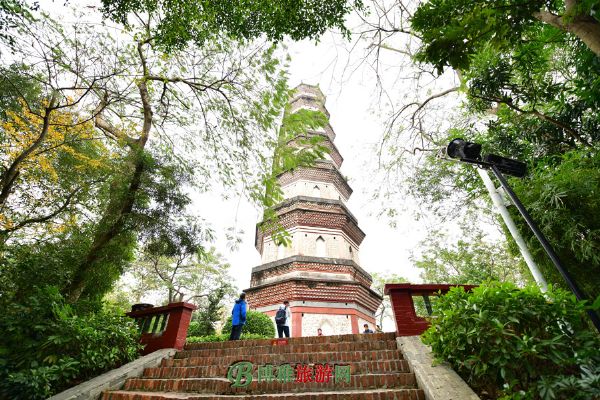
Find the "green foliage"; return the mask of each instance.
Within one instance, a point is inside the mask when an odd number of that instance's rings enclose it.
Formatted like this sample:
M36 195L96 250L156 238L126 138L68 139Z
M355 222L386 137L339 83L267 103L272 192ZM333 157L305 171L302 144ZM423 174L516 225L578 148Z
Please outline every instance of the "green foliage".
M536 220L564 264L590 299L600 296L600 274L590 272L600 270L600 206L597 195L600 190L600 151L596 148L584 148L568 152L561 156L542 160L524 180L514 180L514 189L527 207L532 216ZM515 218L521 226L521 230L529 240L529 245L545 276L552 276L552 281L557 282L566 287L563 281L547 258L542 248L520 219Z
M141 2L137 0L102 0L104 16L126 25L130 22L131 13L156 15L160 19L153 33L154 40L167 49L182 48L190 41L202 46L207 41L223 36L227 36L239 40L257 39L263 35L270 40L280 41L287 35L294 40L309 39L318 39L327 29L338 28L348 36L349 32L344 25L344 19L353 7L359 8L363 5L361 0L332 0L325 2L301 2L293 0L263 0L248 2L241 2L233 0L205 0L200 2L191 0L174 2L159 0L148 0Z
M188 336L186 339L186 343L193 343L216 342L221 342L229 340L229 334L212 334L214 335L198 336ZM274 337L271 335L265 335L249 333L242 332L240 340L248 340L269 339Z
M214 335L216 331L215 326L218 321L222 320L225 300L229 300L234 292L231 285L227 284L223 284L210 292L198 305L198 309L194 312L187 336L207 336Z
M592 272L599 267L598 261L597 180L597 157L600 127L600 64L597 52L565 30L539 20L538 12L552 12L573 23L584 20L598 26L597 2L533 2L498 0L490 1L435 0L420 3L411 21L411 26L423 40L417 59L434 66L439 71L449 66L460 71L460 89L465 94L463 114L453 122L453 130L432 134L435 146L446 144L452 137L463 137L483 144L484 154L493 153L527 162L530 173L524 180L511 179L511 184L540 227L548 237L562 260L589 298L600 296L600 277ZM411 174L409 191L430 209L446 217L452 212L478 206L478 199L489 198L472 166L445 162L432 154ZM546 279L552 284L561 286L565 284L519 215L512 209L517 223ZM509 249L515 256L520 253L509 238ZM472 241L462 243L462 247L479 247ZM432 257L449 257L441 251L432 253ZM571 5L576 5L575 9L566 10ZM436 263L428 260L428 266Z
M0 397L15 399L43 399L74 385L135 359L140 349L138 331L133 321L124 317L103 311L92 314L76 315L59 294L55 288L48 287L37 290L23 302L3 304L3 312L0 318L0 330L4 333L0 339Z
M516 288L512 283L491 282L482 285L467 294L462 288L454 288L446 295L440 297L437 301L431 326L423 335L423 341L430 346L438 359L447 361L475 390L492 398L497 398L504 395L511 399L590 399L598 395L600 388L598 376L600 361L598 352L600 337L590 329L585 311L588 306L578 301L568 292L558 289L551 290L544 296L537 287Z
M198 324L197 336L211 335L215 333L215 326L217 322L221 320L224 306L223 305L225 300L232 297L233 289L231 285L227 284L223 284L209 293L205 300L201 305L199 309L195 314L196 321Z
M385 295L385 284L390 283L399 283L408 282L405 278L393 273L386 273L382 274L378 273L372 273L372 283L371 288L379 294L383 299L376 313L376 318L377 324L382 328L384 319L393 319L393 316L391 304L389 296Z
M484 232L474 227L475 221L462 225L460 239L453 241L449 241L447 235L437 231L430 232L427 238L421 243L422 251L419 257L414 259L415 266L422 269L421 278L427 283L474 284L478 284L488 280L495 280L519 283L525 281L522 272L526 270L521 257L512 255L506 242L491 242L485 238Z
M540 10L547 2L540 0L533 1L525 0L495 0L491 1L481 0L476 1L466 0L431 0L420 5L411 20L411 25L422 37L424 44L418 58L433 64L440 72L446 66L450 66L456 69L466 69L469 64L469 57L488 43L492 43L497 49L504 49L517 40L533 19L532 13Z
M19 101L26 101L32 109L37 109L39 101L42 97L42 91L39 83L32 79L27 75L31 68L25 65L19 64L12 64L7 66L0 66L0 119L4 120L8 117L5 112L9 110L15 112L21 111L22 106ZM2 31L1 26L0 22L0 31Z
M263 218L260 229L272 236L276 244L289 245L290 241L288 233L278 224L276 205L283 200L283 193L279 184L278 176L283 173L300 167L313 165L316 160L322 159L329 150L323 143L324 137L317 134L312 134L308 132L317 130L326 126L328 122L326 115L319 111L303 109L290 113L286 107L277 136L277 141L273 143L274 151L271 172L264 175L260 186L254 190L253 197L265 207ZM294 94L290 90L289 97Z
M200 325L198 321L194 321L192 320L189 325L187 333L187 337L204 336L209 336L213 334L211 333L207 334L203 334L203 332L201 332Z
M16 37L8 30L16 24L16 21L23 19L27 21L32 20L31 9L36 9L40 6L35 1L32 6L28 5L26 1L22 0L0 0L0 42L4 42L11 46L15 44Z
M263 337L275 337L275 325L273 320L265 314L257 311L249 310L248 309L246 323L243 329L243 333L259 335ZM231 332L232 326L232 318L229 316L222 330L222 333L228 336Z

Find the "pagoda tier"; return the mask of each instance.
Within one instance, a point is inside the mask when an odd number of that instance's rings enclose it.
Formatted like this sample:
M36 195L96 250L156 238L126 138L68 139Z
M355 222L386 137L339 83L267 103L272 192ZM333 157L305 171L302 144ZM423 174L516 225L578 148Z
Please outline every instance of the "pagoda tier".
M304 136L308 138L309 137L318 135L323 137L323 141L320 144L327 148L330 152L325 156L329 159L339 168L343 162L343 158L339 152L337 148L330 137L321 132L310 131ZM287 144L293 146L296 145L295 141L291 141Z
M375 313L380 303L378 295L369 288L372 277L357 264L351 260L320 257L302 256L292 256L256 267L252 271L251 288L261 292L254 298L256 307L265 307L273 303L273 297L278 295L279 286L287 288L286 292L288 300L309 301L334 301L347 304L352 303L359 308L366 314Z
M263 257L263 262L267 262L272 253L279 253L283 251L288 255L291 250L295 254L316 253L311 255L324 255L328 253L335 256L346 255L352 260L365 235L359 227L356 219L346 207L342 201L317 197L301 196L296 196L287 200L275 207L278 218L278 222L287 232L292 234L292 245L286 248L277 249L268 232L263 231L260 224L257 226L255 244L259 252ZM310 244L313 238L307 239L309 231L318 234L334 235L332 240L337 240L336 234L344 240L329 244L330 249L324 249L323 254L316 254L318 249L313 249ZM325 243L331 241L323 238ZM304 238L300 234L304 232ZM347 246L349 252L345 251Z
M262 264L252 269L250 288L245 290L250 307L274 317L276 311L285 299L289 301L292 314L291 330L293 336L315 336L319 327L325 335L333 334L358 333L364 323L374 324L376 311L382 300L381 296L371 289L372 278L359 264L359 247L365 236L357 221L345 204L353 191L339 171L343 158L334 143L335 133L328 123L323 129L306 132L306 136L321 135L324 139L323 144L330 150L327 159L318 161L312 167L303 167L277 176L286 199L274 208L280 225L287 231L291 240L288 246L275 243L268 230L262 230L263 224L257 224L255 244L262 258ZM319 110L329 117L325 104L325 97L317 87L302 84L298 87L290 101L290 111L295 112L301 109ZM296 146L296 142L292 141L287 145Z
M317 161L313 167L309 168L302 167L290 172L285 172L279 175L278 180L283 190L285 198L290 198L295 196L302 192L306 192L306 187L311 181L321 188L319 194L322 196L326 196L331 193L328 185L332 184L339 195L338 200L347 201L352 194L352 190L343 176L335 166L332 161ZM310 187L314 190L314 185Z

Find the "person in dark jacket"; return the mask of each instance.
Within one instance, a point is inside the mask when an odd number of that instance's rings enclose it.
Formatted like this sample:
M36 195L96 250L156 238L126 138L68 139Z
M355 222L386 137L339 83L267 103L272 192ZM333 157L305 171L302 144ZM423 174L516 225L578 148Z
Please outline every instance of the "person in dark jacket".
M236 302L232 310L232 328L229 340L239 340L240 338L243 326L246 322L246 304L245 299L246 295L245 293L241 293L239 298Z

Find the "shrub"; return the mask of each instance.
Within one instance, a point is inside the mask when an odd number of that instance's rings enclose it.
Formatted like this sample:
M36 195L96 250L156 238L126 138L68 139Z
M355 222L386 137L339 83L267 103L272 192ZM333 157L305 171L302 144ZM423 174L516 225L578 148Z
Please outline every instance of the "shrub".
M552 399L556 398L589 399L600 394L599 355L600 341L596 333L590 329L585 311L586 306L575 299L573 295L562 290L550 290L545 297L536 287L516 288L513 284L492 282L475 288L471 293L467 293L461 288L454 288L439 299L434 311L432 325L423 335L424 343L429 344L438 360L445 360L482 396L490 398L505 396L510 399Z
M203 335L200 331L201 331L200 325L198 321L191 321L189 325L187 333L187 337L194 337L205 336L207 335Z
M216 335L199 336L195 336L187 337L186 343L192 343L213 342L221 342L229 340L229 334L219 334L221 335L214 334ZM241 340L249 340L268 339L273 337L271 336L267 336L249 333L242 333Z
M275 337L275 326L270 317L263 313L256 311L249 310L247 313L247 319L243 329L243 333L260 335L263 337ZM222 333L228 336L231 332L232 326L232 319L230 315L223 328Z
M7 306L0 316L0 330L3 334L0 341L0 398L23 399L43 399L81 382L135 359L140 348L137 330L133 321L120 316L104 312L76 316L54 288L46 288L35 292L22 304L14 303Z

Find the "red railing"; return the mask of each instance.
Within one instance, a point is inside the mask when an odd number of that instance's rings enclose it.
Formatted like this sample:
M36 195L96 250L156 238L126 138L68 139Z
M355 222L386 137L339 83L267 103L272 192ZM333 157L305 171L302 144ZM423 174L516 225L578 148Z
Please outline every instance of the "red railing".
M142 334L140 341L145 347L141 353L145 355L160 349L167 348L174 348L181 350L185 343L187 332L191 319L192 313L197 307L193 304L182 302L178 302L159 307L153 307L150 305L144 305L138 309L137 305L132 308L132 311L126 314L135 319Z
M424 304L427 309L431 314L431 308L429 300L429 296L433 296L447 293L450 288L459 286L463 287L468 291L477 286L474 285L427 284L426 284L396 283L398 284L385 284L384 293L390 297L396 325L397 336L412 336L419 335L425 331L429 326L429 322L424 318L420 317L416 314L413 298L421 296L425 299Z

